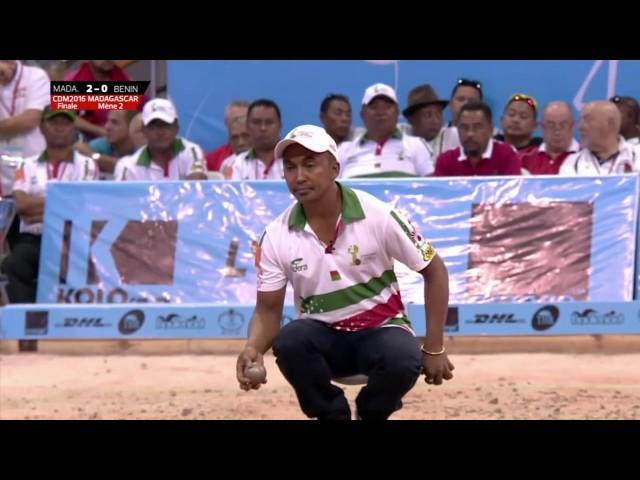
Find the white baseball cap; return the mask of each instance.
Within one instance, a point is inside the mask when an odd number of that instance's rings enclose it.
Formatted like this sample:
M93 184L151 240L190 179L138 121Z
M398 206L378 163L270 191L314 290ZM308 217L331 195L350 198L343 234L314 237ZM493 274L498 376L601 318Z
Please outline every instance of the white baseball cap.
M322 128L314 125L303 125L295 128L288 133L285 138L280 141L276 146L274 152L275 158L281 158L286 148L293 144L298 144L316 153L330 152L337 161L337 147L335 142L331 136Z
M376 84L372 85L365 90L364 96L362 101L362 105L368 105L375 97L379 96L383 96L391 99L394 103L398 104L396 93L394 89L388 85L381 83Z
M149 124L152 120L158 119L170 124L171 124L178 118L176 109L174 105L170 100L161 98L156 98L147 102L144 107L142 113L142 119L145 126Z

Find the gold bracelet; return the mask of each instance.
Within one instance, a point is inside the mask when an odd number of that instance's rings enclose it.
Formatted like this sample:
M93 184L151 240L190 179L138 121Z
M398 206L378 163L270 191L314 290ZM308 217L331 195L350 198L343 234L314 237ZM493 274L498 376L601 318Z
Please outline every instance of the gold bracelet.
M437 352L432 352L428 351L423 347L425 346L421 346L421 351L427 355L436 356L443 354L446 350L444 346L443 346L441 350Z

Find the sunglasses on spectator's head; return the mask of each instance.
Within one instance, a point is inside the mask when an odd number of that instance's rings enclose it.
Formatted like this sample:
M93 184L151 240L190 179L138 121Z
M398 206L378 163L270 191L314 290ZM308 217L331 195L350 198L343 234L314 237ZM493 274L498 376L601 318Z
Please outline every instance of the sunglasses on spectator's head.
M454 98L458 88L464 86L473 88L477 90L481 101L483 97L482 84L480 81L463 78L459 78L456 83L453 89L451 94L451 98Z
M471 80L463 78L461 78L457 80L457 85L458 87L463 86L467 86L475 88L481 91L482 89L482 83L479 81L475 80Z
M508 105L514 102L524 102L526 103L535 110L536 112L538 108L536 100L532 97L525 94L515 94L510 97L508 102L507 105Z

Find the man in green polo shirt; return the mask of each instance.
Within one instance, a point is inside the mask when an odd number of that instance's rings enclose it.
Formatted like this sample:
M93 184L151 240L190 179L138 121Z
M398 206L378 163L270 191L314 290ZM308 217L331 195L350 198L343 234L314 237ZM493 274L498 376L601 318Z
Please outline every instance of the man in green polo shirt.
M303 412L313 419L351 419L351 412L343 390L331 383L332 378L363 374L369 378L356 400L358 417L364 419L385 419L402 406L401 399L414 385L423 370L426 382L438 385L452 377L453 366L445 355L443 331L448 305L448 275L446 267L434 249L402 215L387 204L362 191L351 189L335 181L339 173L336 143L322 128L305 124L293 130L276 146L274 156L283 158L284 176L289 189L298 201L267 226L256 252L256 267L258 275L257 305L249 327L248 340L237 361L237 378L243 390L258 389L261 383L253 383L245 372L253 362L263 366L263 354L272 347L280 370L295 390ZM426 339L421 349L418 345L402 301L393 266L395 259L423 275L428 286L425 290L425 303L428 322ZM292 283L298 319L280 328L286 285Z

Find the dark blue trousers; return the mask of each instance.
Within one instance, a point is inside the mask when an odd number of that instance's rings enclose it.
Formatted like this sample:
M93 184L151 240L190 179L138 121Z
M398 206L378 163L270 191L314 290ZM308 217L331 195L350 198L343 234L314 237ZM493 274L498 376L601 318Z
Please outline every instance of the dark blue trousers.
M274 341L273 350L278 365L285 378L293 386L302 410L308 417L326 420L351 419L351 413L343 389L331 383L332 378L361 374L369 375L368 382L359 393L356 399L357 413L364 420L385 420L395 411L401 408L403 396L415 385L422 368L422 355L415 338L407 331L398 327L386 327L353 332L338 331L321 322L308 319L298 319L283 327Z

